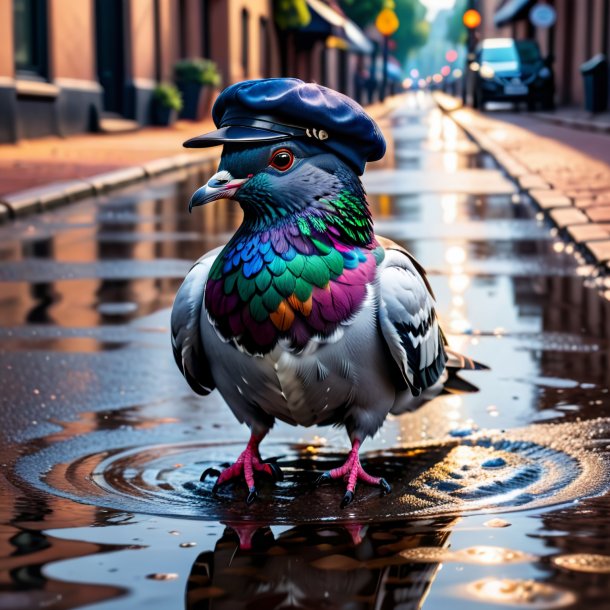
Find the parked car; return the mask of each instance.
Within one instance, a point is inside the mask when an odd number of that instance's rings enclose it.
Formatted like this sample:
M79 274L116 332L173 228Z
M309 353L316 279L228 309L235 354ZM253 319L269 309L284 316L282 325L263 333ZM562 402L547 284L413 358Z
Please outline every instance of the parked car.
M526 102L529 109L534 109L538 103L545 109L551 109L554 104L554 78L549 62L543 59L538 46L535 40L515 40L511 38L484 39L478 46L475 53L475 59L470 65L469 79L472 84L473 107L483 109L487 102L494 101Z

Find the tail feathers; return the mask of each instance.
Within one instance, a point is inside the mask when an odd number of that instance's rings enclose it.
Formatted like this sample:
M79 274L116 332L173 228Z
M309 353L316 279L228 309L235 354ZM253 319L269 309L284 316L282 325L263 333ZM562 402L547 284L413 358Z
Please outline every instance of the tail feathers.
M475 393L479 391L479 388L473 384L459 377L455 369L450 369L448 377L443 386L443 394L452 394Z
M457 394L478 392L479 390L477 386L461 378L458 373L465 370L489 370L489 367L453 350L446 348L448 359L446 364L446 368L448 376L443 386L443 393Z
M453 350L446 348L446 352L448 356L446 364L446 369L471 370L489 370L489 367Z

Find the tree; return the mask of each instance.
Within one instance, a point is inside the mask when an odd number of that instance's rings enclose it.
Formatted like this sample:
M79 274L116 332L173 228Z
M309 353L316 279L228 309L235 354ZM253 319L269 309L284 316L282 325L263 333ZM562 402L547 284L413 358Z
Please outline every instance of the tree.
M341 0L340 4L346 15L361 27L365 28L369 25L374 23L377 16L383 8L392 8L398 17L400 25L395 34L391 38L396 42L396 56L403 63L411 52L424 45L427 40L429 29L429 23L425 21L426 9L419 0Z
M307 26L311 20L311 15L305 0L274 0L274 15L276 23L280 30L295 29Z
M468 35L467 30L463 22L463 16L467 8L466 0L457 0L451 17L447 25L446 39L455 45L464 45L467 43Z

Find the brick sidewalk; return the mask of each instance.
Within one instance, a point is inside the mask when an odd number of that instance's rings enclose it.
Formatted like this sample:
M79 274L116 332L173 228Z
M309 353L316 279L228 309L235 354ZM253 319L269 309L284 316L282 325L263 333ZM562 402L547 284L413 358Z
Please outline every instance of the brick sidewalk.
M593 134L544 124L526 115L482 113L460 105L455 98L437 92L435 99L442 109L450 113L453 119L516 180L523 191L528 193L544 214L553 221L563 236L575 242L584 253L605 271L610 270L610 135Z
M221 151L220 147L205 149L184 149L181 144L187 139L215 128L211 119L202 122L180 121L171 127L148 127L135 132L120 134L84 134L61 138L56 136L0 145L0 222L16 217L43 211L48 208L101 192L181 167L217 162ZM386 100L385 104L378 103L367 107L367 112L377 119L382 117L400 102L400 96Z

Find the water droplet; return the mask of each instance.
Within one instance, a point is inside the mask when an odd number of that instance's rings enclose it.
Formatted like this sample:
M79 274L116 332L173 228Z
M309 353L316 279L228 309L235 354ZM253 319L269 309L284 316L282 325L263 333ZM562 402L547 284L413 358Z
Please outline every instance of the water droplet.
M483 525L487 527L494 528L503 528L508 527L512 524L502 519L498 518L493 518L493 519L486 521Z
M189 548L197 546L197 543L195 542L183 542L185 543L180 543L179 547L182 548Z
M152 580L163 581L176 580L180 576L176 573L153 573L148 575L145 577Z
M503 458L499 457L495 457L497 458L492 458L485 461L480 465L484 468L500 468L506 466L506 462Z

